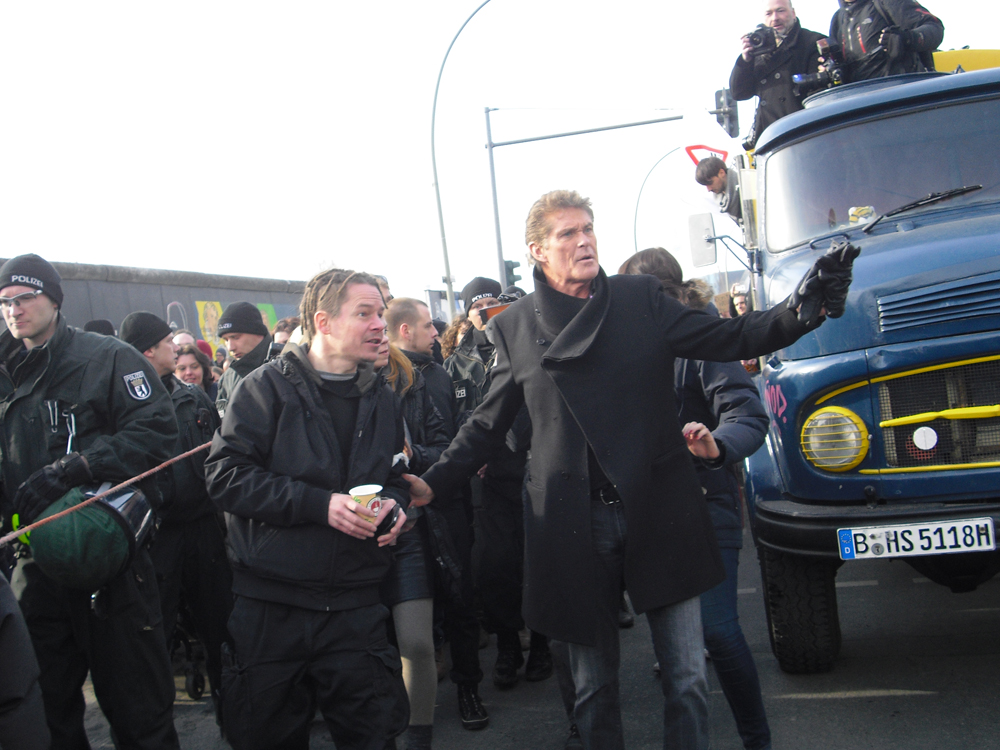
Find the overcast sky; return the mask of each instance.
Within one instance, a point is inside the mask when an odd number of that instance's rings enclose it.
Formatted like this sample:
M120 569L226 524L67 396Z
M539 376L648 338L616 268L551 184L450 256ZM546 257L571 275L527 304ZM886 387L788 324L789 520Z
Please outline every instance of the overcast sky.
M353 2L95 2L2 3L0 14L0 239L4 256L36 251L47 259L299 279L332 264L386 274L396 295L422 296L424 288L442 288L443 260L432 184L430 122L435 80L450 39L482 0ZM735 146L709 115L715 90L726 85L743 34L761 20L762 3L732 0L692 4L640 1L492 0L471 20L452 51L442 80L437 119L438 166L448 247L457 290L474 275L496 276L498 264L487 156L484 107L490 106L494 142L676 115L683 121L495 149L503 252L507 258L524 262L523 221L533 199L553 188L574 188L593 199L602 264L612 273L635 249L657 244L686 253L688 215L711 210L683 147L698 144L731 151ZM993 1L930 6L946 26L943 48L995 47L1000 11ZM825 32L837 4L832 0L799 0L797 14L805 27ZM752 124L753 104L740 110L741 132Z

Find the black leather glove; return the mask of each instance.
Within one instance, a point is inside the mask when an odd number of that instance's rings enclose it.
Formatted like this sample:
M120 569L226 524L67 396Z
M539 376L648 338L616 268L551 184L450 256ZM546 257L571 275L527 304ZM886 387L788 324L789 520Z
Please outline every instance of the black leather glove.
M889 26L883 30L879 38L879 42L885 50L888 56L892 59L897 59L912 47L914 41L913 32L905 30L895 26Z
M47 507L67 493L72 488L91 481L92 477L88 464L81 454L74 452L62 457L53 463L34 472L18 489L13 500L14 509L19 515L19 525L23 526L32 523Z
M811 329L818 325L821 311L825 308L826 315L836 319L844 314L847 295L852 276L853 261L860 253L860 249L846 241L832 243L827 253L817 259L790 296L788 304L789 308L798 310L798 320Z

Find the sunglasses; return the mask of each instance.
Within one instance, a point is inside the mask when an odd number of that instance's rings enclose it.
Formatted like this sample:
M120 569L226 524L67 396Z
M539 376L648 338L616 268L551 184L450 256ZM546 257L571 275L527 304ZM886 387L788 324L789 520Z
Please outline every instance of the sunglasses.
M6 309L12 306L12 305L20 307L25 303L33 300L44 292L41 290L35 290L8 297L0 296L0 307Z

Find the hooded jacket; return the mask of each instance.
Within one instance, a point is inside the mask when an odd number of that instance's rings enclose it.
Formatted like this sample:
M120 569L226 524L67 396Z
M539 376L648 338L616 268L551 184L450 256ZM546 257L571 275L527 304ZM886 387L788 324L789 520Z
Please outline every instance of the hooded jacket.
M252 351L244 356L233 361L218 382L218 387L216 397L216 406L220 415L224 416L229 402L237 386L243 378L266 362L273 338L267 334Z
M739 498L739 487L733 468L763 445L768 426L768 418L752 380L743 366L735 362L722 363L688 359L675 359L675 386L679 421L682 426L689 422L700 422L710 429L723 454L714 462L694 461L698 477L704 491L719 547L742 548L742 509Z
M308 360L308 347L288 343L280 356L247 375L230 401L220 430L216 433L205 467L209 493L220 509L227 513L227 549L233 569L233 589L236 594L315 610L330 611L350 609L379 602L379 583L388 569L391 557L388 548L379 548L375 539L356 539L328 526L329 496L363 484L382 484L383 492L405 508L409 497L401 463L394 464L394 456L403 449L404 433L402 406L387 384L369 368L359 368L360 403L345 476L339 468L341 448L319 390L319 375Z
M857 0L851 3L840 0L840 7L831 20L830 37L842 45L845 62L849 65L849 82L932 69L932 65L925 64L922 53L928 54L939 46L943 40L944 28L942 22L913 0ZM895 58L890 57L887 49L877 52L882 31L888 27L896 27L917 36L920 41L909 45Z

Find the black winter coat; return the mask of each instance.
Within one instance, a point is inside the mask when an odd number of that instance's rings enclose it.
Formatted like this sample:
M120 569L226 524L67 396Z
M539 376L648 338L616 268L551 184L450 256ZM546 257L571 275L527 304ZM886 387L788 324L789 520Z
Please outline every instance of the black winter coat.
M358 379L362 393L346 477L340 475L338 456L341 452L330 415L325 409L305 347L287 343L281 355L242 379L213 442L205 467L209 494L227 515L227 546L233 569L233 589L236 594L317 610L345 610L380 602L378 585L389 567L390 549L378 547L375 539L358 540L327 525L330 494L345 493L354 486L375 483L405 508L408 503L408 483L401 477L402 463L394 464L394 456L403 449L404 427L401 404L382 378L367 371L367 384Z
M595 280L593 297L561 332L550 328L556 294L536 269L536 291L514 303L490 323L498 356L488 397L467 422L440 461L423 477L435 493L446 495L482 465L485 456L503 442L522 405L527 404L533 430L525 516L524 618L530 628L556 639L594 646L599 608L590 591L597 564L592 546L587 448L589 443L602 469L622 497L628 528L624 565L625 583L638 612L690 599L720 582L725 575L700 485L678 423L673 383L675 356L731 361L752 357L787 346L807 330L783 303L771 310L723 320L688 308L664 294L656 277L635 275L607 277L602 270Z
M178 428L169 396L147 359L132 347L113 337L80 331L67 326L60 315L55 333L43 346L33 348L22 361L17 357L25 346L5 329L0 336L0 410L3 499L2 510L8 525L15 491L32 473L72 451L78 451L86 458L95 482L111 481L118 483L150 469L171 457ZM160 510L162 499L152 478L141 485L154 509ZM69 446L70 428L75 428L75 436Z
M774 52L752 58L750 62L745 61L742 56L738 57L730 78L730 88L735 100L742 101L757 96L759 100L756 112L753 133L756 139L772 123L789 114L802 109L802 99L791 79L794 74L812 74L817 72L819 63L819 53L816 46L817 41L824 38L823 34L801 28L797 19L780 46Z
M159 514L164 524L186 523L216 512L216 508L209 497L205 482L204 464L208 451L203 451L173 465L167 474L170 480L165 496L168 500L165 511ZM178 424L179 433L172 455L180 455L211 440L221 421L214 404L200 387L183 383L171 375L163 381L171 389L170 394Z
M830 37L843 45L845 60L856 65L849 69L849 80L855 81L927 70L918 53L936 50L943 40L943 24L919 4L909 0L861 0L848 4L840 1L841 8L834 15L831 21ZM905 51L894 60L884 51L866 59L878 46L882 31L890 26L895 26L903 30L920 32L923 37L923 44ZM885 16L879 12L879 5L885 12Z
M739 490L734 468L763 444L768 429L768 418L753 381L742 365L734 362L720 363L678 358L675 362L675 383L679 421L682 426L689 422L700 422L710 429L722 452L721 457L710 465L695 459L696 470L707 502L719 547L742 548L742 510L739 499Z
M436 362L431 355L428 355L402 350L409 359L414 367L423 376L430 399L445 421L449 441L453 438L459 428L459 410L455 395L452 378L444 367Z
M409 472L420 475L437 461L450 442L453 431L449 431L444 419L432 401L421 371L414 369L414 382L401 398L405 421L409 430L411 447L413 454L409 462Z

